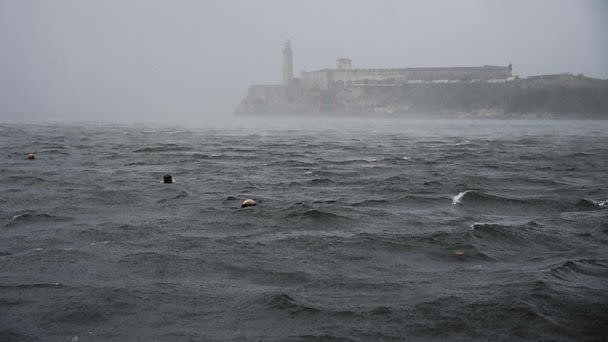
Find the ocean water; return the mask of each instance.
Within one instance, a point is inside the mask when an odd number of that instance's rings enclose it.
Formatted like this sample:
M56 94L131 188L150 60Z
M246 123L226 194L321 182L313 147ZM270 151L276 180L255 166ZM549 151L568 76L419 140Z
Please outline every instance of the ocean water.
M608 121L412 121L314 120L306 121L239 122L205 128L99 124L0 125L0 341L262 341L549 340L554 341L605 340L608 335ZM256 207L239 208L244 198L257 199ZM162 184L162 176L171 173L176 183ZM36 160L25 159L29 152L36 152Z

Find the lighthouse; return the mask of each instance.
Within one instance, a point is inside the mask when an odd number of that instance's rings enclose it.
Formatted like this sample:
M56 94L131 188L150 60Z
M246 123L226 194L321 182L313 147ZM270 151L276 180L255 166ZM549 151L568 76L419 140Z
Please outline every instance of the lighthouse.
M291 43L288 39L284 44L283 53L283 82L285 86L288 86L290 82L293 78L293 52L291 47Z

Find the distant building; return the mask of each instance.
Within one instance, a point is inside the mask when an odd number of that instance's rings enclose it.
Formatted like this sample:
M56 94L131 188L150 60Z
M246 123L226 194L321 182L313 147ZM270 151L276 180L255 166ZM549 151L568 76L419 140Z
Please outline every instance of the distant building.
M493 66L489 65L477 67L433 67L411 68L366 68L352 69L352 59L346 58L339 58L336 62L336 68L303 72L298 80L299 86L305 88L329 89L335 86L344 86L362 84L373 84L396 85L400 84L433 82L438 83L471 82L482 81L496 82L512 79L512 66ZM283 86L289 86L294 81L293 68L293 52L291 42L286 40L283 49ZM272 86L271 92L277 91L276 87Z
M303 72L301 76L301 83L303 87L324 89L328 89L337 84L344 86L364 83L403 84L407 83L438 82L449 83L458 82L487 81L506 80L512 77L512 71L511 66L452 67L397 68L352 69L351 60L346 58L341 58L337 60L336 69L325 69L307 72Z
M297 78L293 73L293 53L291 41L285 41L283 48L282 82L275 85L251 85L247 94L235 111L239 113L325 115L359 115L372 116L383 115L467 117L500 117L504 115L553 115L557 117L608 117L608 81L566 74L532 76L523 79L512 75L512 66L442 67L398 68L353 68L352 60L344 57L336 59L336 67L304 72Z
M340 58L338 59L337 60L337 64L336 69L339 70L351 70L352 68L352 60L348 58Z
M256 108L271 108L275 111L291 111L294 106L308 110L313 110L317 107L345 106L350 103L369 103L374 106L383 101L380 95L370 98L359 97L355 100L350 99L359 89L372 87L379 88L456 83L465 84L482 82L489 83L502 83L514 80L511 65L505 66L453 67L393 68L353 68L351 58L337 58L335 68L328 68L319 70L302 72L300 77L294 77L293 70L293 53L291 41L285 41L283 48L282 84L276 85L250 85L247 98L242 102L238 111L248 112ZM354 91L347 94L341 90L350 90Z

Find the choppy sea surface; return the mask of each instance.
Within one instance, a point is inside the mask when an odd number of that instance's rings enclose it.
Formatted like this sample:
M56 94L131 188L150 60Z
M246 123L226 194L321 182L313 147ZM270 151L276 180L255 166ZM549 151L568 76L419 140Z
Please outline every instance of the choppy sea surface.
M204 128L98 124L0 125L0 341L288 341L519 340L605 340L608 336L608 121L359 121L339 120L317 124L303 121ZM256 207L239 208L244 198L257 199ZM171 173L176 183L162 184L162 176ZM25 159L31 151L37 155L35 161Z

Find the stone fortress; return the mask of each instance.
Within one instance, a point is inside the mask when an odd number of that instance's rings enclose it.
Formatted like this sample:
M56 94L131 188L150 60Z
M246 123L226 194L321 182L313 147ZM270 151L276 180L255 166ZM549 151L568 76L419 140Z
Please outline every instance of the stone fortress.
M512 74L512 66L447 67L399 68L353 68L351 58L338 58L335 68L301 72L300 77L293 77L293 52L291 42L286 40L283 49L283 83L276 85L253 85L249 87L247 95L237 109L237 113L271 113L278 114L301 113L384 114L440 112L487 112L492 113L505 112L509 106L509 102L521 88L527 88L527 84ZM568 74L561 74L559 78L568 82L578 82L575 77Z

